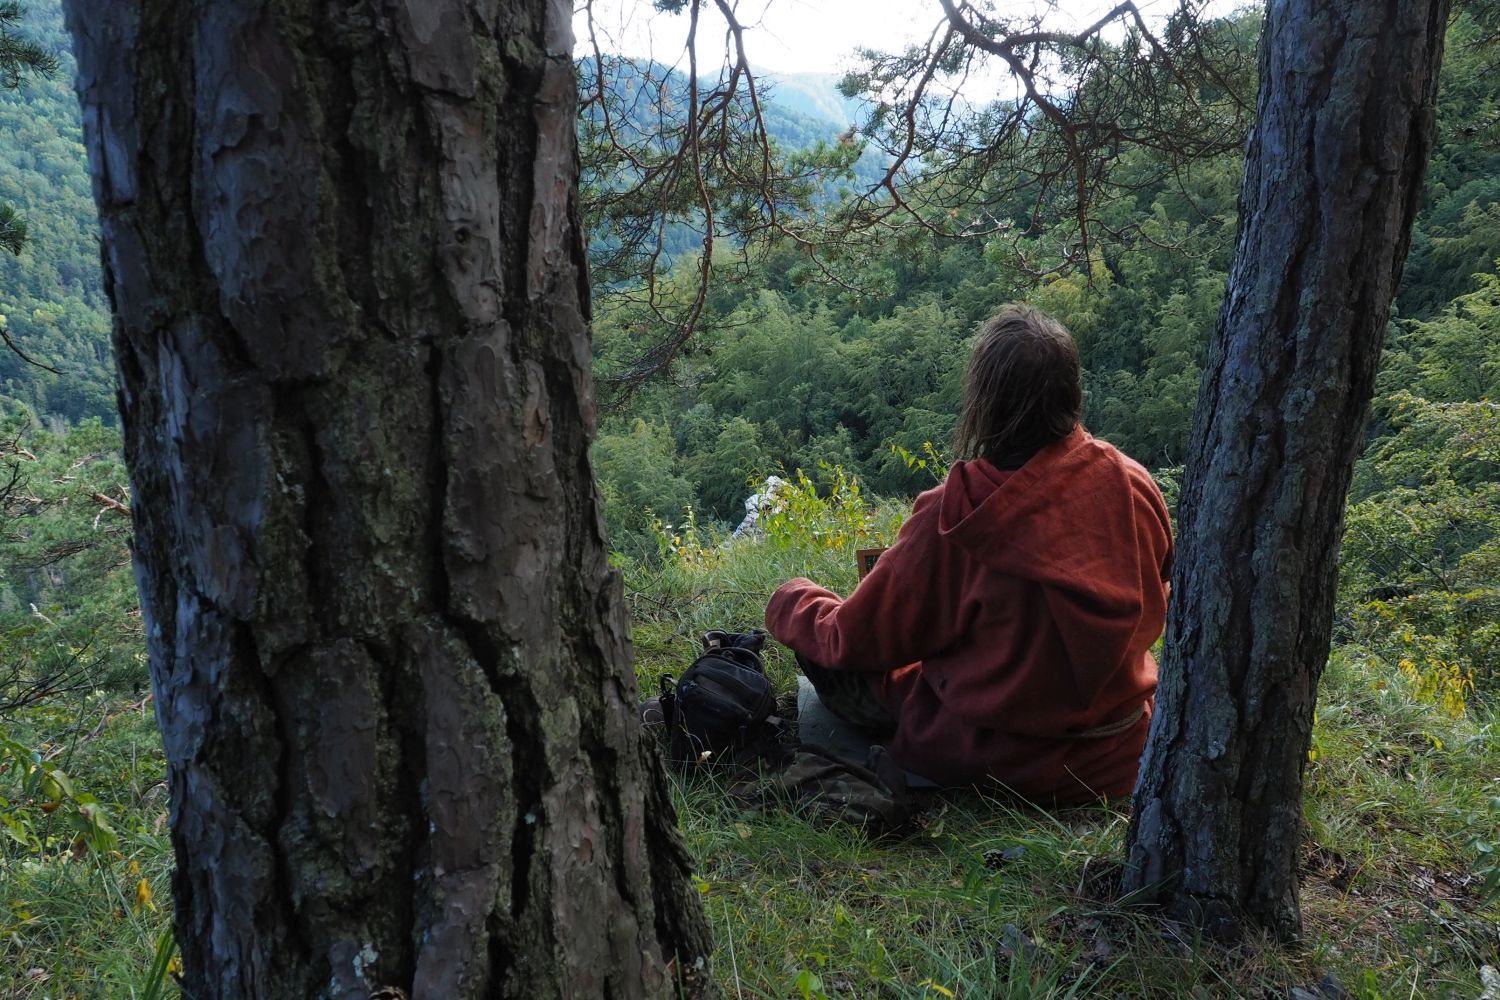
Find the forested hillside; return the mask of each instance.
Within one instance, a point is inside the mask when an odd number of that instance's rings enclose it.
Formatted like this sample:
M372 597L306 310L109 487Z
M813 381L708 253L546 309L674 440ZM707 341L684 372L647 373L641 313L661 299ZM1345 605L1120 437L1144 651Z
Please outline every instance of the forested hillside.
M0 89L0 200L15 206L29 226L31 238L20 256L0 254L0 318L21 352L57 373L27 363L13 351L0 350L0 392L23 403L41 418L59 424L96 416L111 424L116 420L112 366L108 344L109 316L99 268L97 224L81 137L77 99L72 90L74 66L58 0L39 0L26 6L24 34L60 57L60 67L48 77L28 75L15 90ZM764 106L767 126L773 140L792 150L834 142L847 127L849 109L828 75L806 74L789 78L783 92L771 78ZM610 62L611 83L637 98L624 119L624 129L637 138L661 127L654 117L659 107L678 108L685 104L686 76L668 66L622 61ZM687 225L676 224L666 233L666 261L696 252L700 239ZM857 170L862 180L871 181L877 167L866 160ZM592 248L596 257L608 252L608 242L599 239ZM580 85L590 86L588 63L582 63ZM595 176L591 181L606 188L618 180Z
M1109 904L1126 816L1116 804L1047 815L975 797L938 803L911 840L878 843L774 813L752 817L713 783L673 786L720 951L715 960L722 992L756 996L1281 996L1334 970L1351 996L1477 996L1500 961L1496 710L1500 689L1500 13L1474 2L1451 22L1438 113L1438 135L1346 522L1332 659L1308 753L1304 885L1310 946L1285 952L1258 941L1230 953ZM845 593L855 582L853 550L891 541L917 493L942 478L974 326L1004 302L1026 300L1059 317L1076 335L1085 365L1086 425L1146 464L1175 503L1202 368L1231 265L1242 164L1234 153L1178 164L1163 149L1120 151L1086 253L1067 217L999 168L971 171L989 213L967 238L967 215L932 228L838 212L847 192L881 190L886 159L848 117L860 105L821 74L789 75L761 94L766 146L727 149L697 177L683 173L639 197L660 164L624 168L601 140L604 106L589 104L590 62L580 59L584 216L590 222L595 370L603 406L592 452L614 564L623 575L640 690L682 670L704 629L757 623L773 588L802 573ZM56 74L0 91L0 199L23 214L32 236L19 256L0 253L0 320L18 347L55 374L0 349L0 886L0 994L17 997L174 995L166 768L145 661L146 634L127 547L136 510L122 459L93 205L58 0L35 0L21 28L63 60ZM614 136L659 154L683 124L688 78L664 66L608 59ZM771 473L793 481L755 538L727 541L748 495ZM743 167L774 163L787 228L765 224L766 203ZM691 332L647 380L625 379L677 323ZM696 181L717 185L714 264L700 270L705 223ZM956 184L935 152L908 165L912 186ZM1240 67L1253 66L1257 17L1231 21ZM770 644L768 670L784 695L797 668L789 651ZM717 108L742 126L756 108ZM307 491L308 521L326 516Z
M98 256L97 221L81 138L78 104L72 88L74 70L58 2L30 4L21 26L23 34L59 56L62 64L50 78L27 75L16 89L0 90L0 199L18 209L30 229L30 239L20 255L0 254L0 319L19 348L33 359L56 370L55 374L26 363L11 350L0 350L0 390L45 417L74 422L95 415L114 423L113 365L109 357L109 321Z
M916 227L895 228L830 264L809 255L807 245L770 234L718 266L693 337L676 361L605 413L594 453L613 545L635 557L656 551L652 523L735 524L756 481L801 469L818 482L840 470L879 496L907 496L930 485L954 426L960 376L974 325L1002 302L1024 298L1061 317L1078 339L1085 364L1087 425L1152 468L1170 470L1182 462L1205 345L1222 298L1234 233L1240 162L1233 154L1169 171L1158 153L1131 149L1105 221L1132 235L1095 246L1088 268L1047 267L1064 235L1036 224L1024 199L1013 202L1014 226L984 238L946 239ZM1500 89L1493 26L1461 15L1451 29L1439 108L1439 138L1398 301L1368 458L1354 493L1351 544L1369 550L1364 589L1376 597L1424 591L1419 558L1390 549L1389 520L1406 501L1442 507L1420 522L1433 535L1443 517L1466 526L1437 546L1453 566L1433 569L1449 602L1487 613L1485 548L1495 514L1483 486L1495 473L1473 441L1483 439L1500 377L1500 277ZM0 313L17 345L57 375L0 350L4 394L56 428L91 416L115 423L107 312L99 276L94 218L59 6L49 0L28 9L31 35L63 56L58 72L0 93L0 198L18 207L33 236L19 257L0 253ZM823 74L772 79L761 103L769 141L782 151L828 149L850 139L843 123L857 107ZM687 77L660 64L605 59L614 128L627 140L654 143L687 101ZM596 366L605 382L659 335L662 314L609 282L596 281ZM701 226L690 203L663 231L655 290L668 302L694 295ZM840 181L826 181L819 201L877 182L882 166L868 151ZM597 173L585 176L585 192L626 191L632 177ZM598 85L593 61L579 61L583 97ZM617 248L604 231L590 249L602 261ZM584 105L584 132L597 127L603 105ZM1253 17L1235 30L1246 50L1255 43Z
M909 496L931 485L953 431L969 339L976 323L1006 301L1024 299L1060 317L1078 338L1085 370L1086 425L1173 482L1184 457L1207 342L1223 296L1235 231L1241 159L1229 154L1180 169L1139 148L1131 151L1106 219L1127 237L1097 244L1088 269L1047 267L1064 235L1031 225L1025 201L1015 203L1015 225L988 239L944 239L914 226L885 233L835 275L791 239L762 246L752 276L711 288L699 329L668 374L638 389L605 419L594 452L613 544L628 555L648 558L683 525L734 525L743 515L743 501L768 474L803 472L824 486L843 474L882 496ZM1493 25L1477 13L1453 21L1439 99L1438 138L1393 319L1366 452L1351 498L1338 637L1373 645L1437 695L1459 704L1475 688L1495 692L1500 635L1500 500L1495 483L1500 471L1500 276L1500 53ZM606 383L658 335L653 312L637 303L604 297L595 316L597 367ZM667 297L688 298L698 277L688 262L663 283Z
M1035 276L1019 262L1012 239L942 241L915 233L892 239L860 261L852 288L828 285L798 247L768 247L755 275L711 297L697 352L666 381L639 392L607 425L602 454L647 452L673 467L652 496L612 483L629 506L673 513L690 501L710 515L732 520L753 473L835 461L886 494L909 492L923 482L889 446L913 449L948 438L964 344L975 322L1002 301L1024 297L1060 315L1080 339L1088 375L1089 425L1152 467L1180 463L1203 344L1218 308L1231 245L1240 164L1227 157L1199 168L1179 186L1144 188L1116 212L1144 218L1137 241L1099 254L1092 273ZM0 255L0 316L23 351L62 373L56 376L0 351L0 374L6 394L48 417L114 419L107 308L100 281L94 217L71 82L73 72L57 4L45 1L28 7L31 35L63 57L51 79L27 78L17 90L0 93L0 197L22 210L33 236L21 256ZM1500 132L1494 49L1477 44L1479 28L1462 18L1452 31L1440 109L1440 137L1401 292L1393 342L1410 365L1457 339L1482 352L1479 341L1452 332L1453 323L1484 324L1470 315L1481 274L1493 274L1500 251ZM830 116L840 105L825 76L790 77L765 108L772 137L790 149L836 140L843 127ZM596 323L602 372L642 335L643 317L607 302ZM1439 398L1481 398L1484 366L1461 360L1468 383ZM683 226L670 235L668 259L692 255L699 236ZM670 102L684 87L682 76L653 66ZM645 442L654 435L635 420L671 431L671 453ZM631 128L649 126L651 101L642 100ZM1029 242L1044 248L1048 234L1036 233ZM621 73L643 72L622 62ZM873 179L867 163L859 181Z
M927 482L891 446L919 454L925 441L941 446L951 435L967 341L977 321L1005 301L1024 298L1059 316L1079 340L1086 372L1088 426L1152 468L1181 464L1205 346L1219 307L1232 248L1241 162L1226 156L1129 193L1110 207L1112 223L1139 225L1139 236L1100 248L1089 272L1034 273L1053 236L1046 231L973 240L942 240L920 231L892 234L848 271L848 287L828 283L799 247L780 243L766 250L755 278L713 295L694 351L669 378L639 392L607 424L597 451L607 490L626 506L611 520L619 538L643 523L645 507L671 519L688 503L710 517L737 521L750 478L775 469L838 464L882 494L909 494ZM1500 101L1495 47L1479 44L1480 26L1461 17L1451 31L1439 112L1440 135L1398 302L1387 388L1416 388L1399 373L1430 372L1424 398L1445 402L1494 396L1493 317L1475 317L1473 296L1500 259ZM600 368L606 375L652 335L648 316L627 307L603 310L596 323ZM1134 151L1132 171L1144 179L1164 176L1150 154ZM1434 374L1444 365L1465 374L1462 387Z

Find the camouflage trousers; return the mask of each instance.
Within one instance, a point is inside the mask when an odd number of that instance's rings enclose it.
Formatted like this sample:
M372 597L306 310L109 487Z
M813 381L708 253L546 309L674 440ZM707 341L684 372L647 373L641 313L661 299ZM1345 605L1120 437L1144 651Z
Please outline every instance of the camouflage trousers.
M895 730L896 720L880 701L876 687L879 674L829 669L801 655L795 654L798 664L804 674L812 684L823 704L839 718L872 735L883 736Z

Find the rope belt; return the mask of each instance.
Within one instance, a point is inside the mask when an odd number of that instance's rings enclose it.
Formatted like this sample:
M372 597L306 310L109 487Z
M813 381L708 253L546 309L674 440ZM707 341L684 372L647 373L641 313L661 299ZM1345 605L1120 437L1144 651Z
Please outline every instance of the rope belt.
M1107 738L1125 732L1134 726L1145 715L1145 706L1143 702L1135 711L1125 718L1115 722L1084 730L1060 733L1060 738L1079 740Z

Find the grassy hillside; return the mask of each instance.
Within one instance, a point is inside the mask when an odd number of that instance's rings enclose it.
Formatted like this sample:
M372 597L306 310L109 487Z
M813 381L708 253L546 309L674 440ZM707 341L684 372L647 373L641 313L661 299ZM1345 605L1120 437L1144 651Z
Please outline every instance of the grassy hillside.
M1500 965L1500 878L1493 847L1500 822L1500 725L1476 712L1455 718L1399 670L1351 646L1337 652L1325 677L1308 775L1303 871L1307 938L1297 949L1257 940L1228 952L1115 896L1114 887L1129 807L1123 801L1045 814L986 793L948 794L927 801L915 832L876 843L848 826L816 827L785 811L746 811L711 777L672 775L683 833L698 863L699 888L716 936L715 974L726 998L787 998L1279 997L1331 978L1355 998L1477 997L1482 967ZM10 717L9 735L70 774L75 795L97 795L119 840L111 849L81 848L62 808L46 813L18 793L16 760L0 777L0 809L12 836L0 844L0 995L17 998L175 995L164 971L170 859L162 759L148 698L120 684L60 698ZM847 489L832 502L804 493L764 538L724 545L687 524L661 535L662 559L625 566L641 688L685 667L704 628L755 625L775 584L805 573L847 592L854 582L853 548L891 539L907 506L876 503ZM792 690L792 658L772 647L769 666L782 692Z
M1325 675L1307 779L1303 898L1307 929L1303 948L1285 949L1261 940L1227 952L1116 898L1113 887L1128 817L1128 802L1046 813L984 794L948 794L930 801L914 835L873 843L848 828L817 829L786 813L744 814L714 781L677 776L685 834L700 864L701 889L718 940L717 972L727 997L1031 997L1036 996L1281 997L1331 976L1354 997L1477 997L1482 965L1500 965L1500 871L1495 854L1500 824L1500 724L1478 708L1456 719L1396 666L1351 643L1336 652ZM627 571L639 675L649 691L661 672L680 672L692 656L694 637L707 628L754 626L772 589L790 576L806 574L846 594L855 585L854 549L890 540L904 508L845 495L843 504L800 499L795 520L776 523L767 539L723 547L693 531L668 534L666 560ZM772 650L769 669L788 691L794 667L785 650Z

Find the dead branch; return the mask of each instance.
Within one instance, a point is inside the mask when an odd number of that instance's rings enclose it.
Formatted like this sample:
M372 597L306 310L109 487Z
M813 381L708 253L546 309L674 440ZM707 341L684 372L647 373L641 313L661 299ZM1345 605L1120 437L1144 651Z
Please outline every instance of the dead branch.
M8 348L26 363L49 372L55 375L62 375L58 370L29 356L14 341L9 331L4 325L0 323L0 337Z

